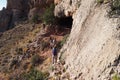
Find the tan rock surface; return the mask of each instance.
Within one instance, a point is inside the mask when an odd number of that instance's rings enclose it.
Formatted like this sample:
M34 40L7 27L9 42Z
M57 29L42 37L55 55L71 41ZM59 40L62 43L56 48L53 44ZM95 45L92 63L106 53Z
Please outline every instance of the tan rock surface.
M74 8L75 4L80 4L79 8L75 11L72 16L73 18L73 23L71 33L69 38L67 42L61 51L63 54L62 56L64 57L66 64L67 67L68 65L67 72L71 73L70 74L70 76L72 80L107 80L111 79L111 70L113 67L114 73L120 73L118 66L119 66L119 59L120 55L119 44L120 43L119 38L119 29L118 27L119 23L119 19L117 18L110 18L107 16L108 6L108 5L95 6L97 5L95 1L96 0L81 0L80 2L76 3L79 0L72 0L72 5L69 4L70 0L62 0L62 2L57 5L55 9L55 15L59 17L66 16L64 15L69 16L64 13L70 10L72 13L75 9Z

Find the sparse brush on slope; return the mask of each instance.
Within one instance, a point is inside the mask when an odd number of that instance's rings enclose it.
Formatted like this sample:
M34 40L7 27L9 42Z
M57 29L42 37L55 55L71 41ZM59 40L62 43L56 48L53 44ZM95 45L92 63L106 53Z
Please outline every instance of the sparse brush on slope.
M113 15L120 15L120 0L113 0L111 3L110 7L111 7L110 15L112 16Z
M37 14L33 16L32 21L33 23L37 23L39 18L39 14L38 16Z
M97 3L100 4L104 3L109 2L111 10L110 10L108 15L111 17L111 16L116 15L120 15L120 0L96 0Z
M30 72L23 74L22 73L22 78L25 80L46 80L46 78L50 75L45 73L44 73L35 69L31 69Z
M49 75L49 73L47 72L42 72L37 70L33 68L28 72L26 72L28 73L24 72L16 76L8 78L10 79L8 80L47 80L47 78Z
M41 59L39 55L34 55L31 59L31 64L34 66L41 62Z
M98 4L99 3L103 3L105 1L103 0L96 0Z

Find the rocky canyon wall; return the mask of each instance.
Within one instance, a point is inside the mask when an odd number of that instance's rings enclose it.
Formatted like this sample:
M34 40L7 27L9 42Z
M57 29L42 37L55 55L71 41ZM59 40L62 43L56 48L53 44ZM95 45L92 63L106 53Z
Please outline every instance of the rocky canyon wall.
M112 77L114 73L120 73L120 48L119 43L120 45L119 31L120 33L119 26L119 18L109 18L108 16L109 4L104 4L98 5L96 1L97 0L62 0L55 8L55 16L61 17L66 16L71 16L73 17L73 23L71 32L69 38L67 42L63 47L60 53L62 54L58 55L61 57L62 55L62 59L64 59L66 63L65 68L66 66L66 71L70 74L70 78L73 80L111 80ZM69 13L73 13L70 15L69 14Z
M29 10L29 4L28 4L30 0L16 0L18 1L14 0L7 0L7 4L5 9L4 7L4 9L0 11L0 18L1 16L0 21L0 32L2 32L9 29L14 27L15 23L16 23L23 20L23 19L27 18L27 17Z
M32 20L34 16L38 15L41 16L43 14L46 7L50 7L48 6L52 3L54 3L54 0L7 0L7 5L5 9L4 7L4 9L0 11L0 32L3 32L14 27L14 25L16 25L21 21L30 20L30 21Z

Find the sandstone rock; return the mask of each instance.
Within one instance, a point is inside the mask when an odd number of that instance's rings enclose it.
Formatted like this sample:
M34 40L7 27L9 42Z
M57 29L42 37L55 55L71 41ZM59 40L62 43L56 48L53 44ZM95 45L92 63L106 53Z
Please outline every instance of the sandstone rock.
M109 67L110 68L114 67L108 64L113 64L116 59L120 54L119 46L119 42L120 42L115 36L119 36L119 30L116 30L116 27L118 27L120 21L119 18L110 18L107 16L109 8L110 7L104 6L96 7L96 0L62 0L55 8L55 16L61 17L68 16L72 16L73 18L73 23L71 33L69 38L67 42L67 44L65 44L61 51L62 53L64 49L65 50L63 56L65 56L65 61L67 66L68 65L66 72L69 72L71 80L74 80L75 77L79 75L80 71L82 74L78 79L75 80L107 80L111 78L109 72ZM120 61L117 61L117 65L114 66L115 70L118 71L119 71L118 66L118 62ZM68 12L74 13L72 15L68 15Z
M72 16L72 15L76 10L76 8L77 10L80 5L80 0L64 0L60 1L60 0L57 1L58 0L54 1L59 3L60 4L56 5L55 10L54 12L55 16L60 17L68 16ZM59 1L61 2L58 2Z

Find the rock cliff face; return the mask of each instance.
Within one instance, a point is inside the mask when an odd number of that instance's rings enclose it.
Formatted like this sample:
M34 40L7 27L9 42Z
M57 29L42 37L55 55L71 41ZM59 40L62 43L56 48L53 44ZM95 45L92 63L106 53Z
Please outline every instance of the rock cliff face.
M18 1L14 0L7 0L7 8L2 10L1 12L0 10L0 32L6 31L6 30L14 27L14 25L15 25L21 21L22 21L27 19L32 20L32 18L36 15L42 15L45 9L45 7L49 6L51 3L54 3L54 0L16 0Z
M10 25L10 21L12 18L12 11L7 10L3 10L1 11L0 12L0 32L2 32L8 29L8 26L10 26L9 23Z
M16 0L18 1L14 0L7 0L7 8L2 10L1 12L0 10L0 18L1 16L0 21L0 31L4 31L13 27L15 24L16 23L22 20L27 17L29 10L29 5L28 4L30 0Z
M40 16L44 14L44 11L46 7L47 7L52 3L54 3L54 0L30 0L29 4L30 8L28 16L29 20L32 20L33 17L37 15Z
M13 23L18 21L22 19L21 18L27 17L29 10L29 1L31 0L16 0L18 1L14 0L7 0L7 10L11 10L12 12L12 19Z
M110 18L107 16L108 12L109 9L108 4L97 5L96 0L63 0L56 6L55 11L55 15L59 17L68 16L72 16L73 18L73 23L71 33L67 42L64 46L61 51L60 57L62 56L63 59L65 59L66 65L65 64L66 70L69 73L72 80L111 80L111 76L115 73L120 73L120 45L119 47L120 42L119 31L120 33L119 26L119 22L120 22L119 18ZM67 15L70 13L72 13L71 15Z
M59 0L55 0L55 3L57 4L58 3L58 5L56 5L56 6L55 11L55 16L60 17L68 16L72 16L73 13L77 10L80 5L80 0L68 0L66 1L62 0L64 1Z

